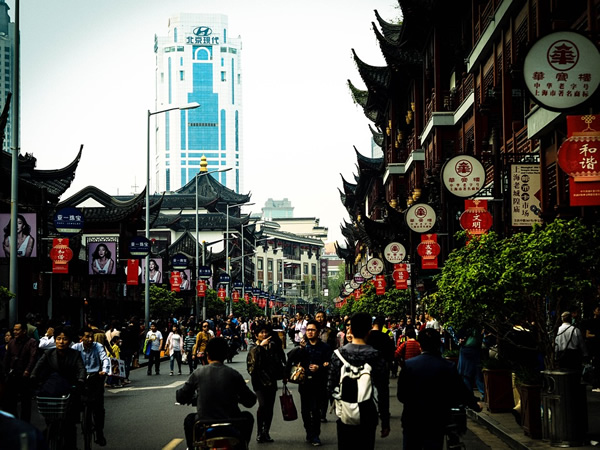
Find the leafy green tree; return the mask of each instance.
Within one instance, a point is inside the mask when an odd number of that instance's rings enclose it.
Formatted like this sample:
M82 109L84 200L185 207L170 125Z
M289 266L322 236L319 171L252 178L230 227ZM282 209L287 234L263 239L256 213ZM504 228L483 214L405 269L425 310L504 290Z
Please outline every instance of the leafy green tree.
M398 290L394 288L386 289L385 295L377 295L375 287L371 283L367 282L362 285L362 294L358 300L352 303L351 313L362 312L366 312L374 316L393 317L403 316L410 307L410 294L408 290Z
M446 324L459 328L479 325L493 329L501 340L504 336L504 330L525 320L537 336L539 349L543 354L546 367L554 368L554 340L561 312L594 300L599 280L598 268L600 264L600 232L597 226L587 227L578 219L567 221L558 219L543 226L536 225L530 233L518 233L504 240L494 233L489 233L478 238L474 238L464 247L454 250L446 261L442 272L436 279L438 291L427 298L427 304Z
M175 292L169 290L155 285L150 285L149 289L150 299L150 311L153 318L165 318L176 312L183 304L183 300L177 296Z

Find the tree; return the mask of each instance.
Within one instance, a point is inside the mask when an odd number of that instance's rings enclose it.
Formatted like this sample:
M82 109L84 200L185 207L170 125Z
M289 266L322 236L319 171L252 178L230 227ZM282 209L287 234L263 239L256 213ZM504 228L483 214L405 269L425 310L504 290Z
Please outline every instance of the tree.
M352 314L359 312L366 312L372 315L387 317L395 317L404 316L409 309L410 305L410 294L408 290L398 290L394 288L389 289L382 295L377 295L374 285L369 282L365 282L362 286L362 294L357 301L352 302L351 309Z
M474 238L464 247L454 250L447 259L441 274L436 279L438 291L427 298L428 305L448 325L461 328L479 325L493 329L499 339L504 338L505 331L514 324L525 320L537 336L538 350L543 354L546 368L554 368L554 342L561 312L586 304L594 299L599 281L598 268L600 264L600 229L596 226L588 227L578 219L567 221L558 219L548 224L534 226L530 233L518 233L503 240L495 233L489 233L478 238Z
M155 285L150 285L149 292L150 290L150 310L152 317L159 319L168 317L176 312L183 304L183 300L177 296L175 292L169 290Z

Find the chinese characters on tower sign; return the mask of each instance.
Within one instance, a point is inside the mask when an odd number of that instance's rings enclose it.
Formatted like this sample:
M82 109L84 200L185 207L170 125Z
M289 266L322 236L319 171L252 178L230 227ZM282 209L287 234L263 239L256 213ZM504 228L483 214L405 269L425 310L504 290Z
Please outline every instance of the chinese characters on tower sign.
M482 188L485 181L485 169L479 160L471 156L465 155L460 155L450 159L445 165L442 172L442 181L446 188L453 194L459 197L472 197Z
M541 174L539 164L512 164L511 169L510 182L512 227L531 227L535 223L541 223L541 205L540 201L541 189Z
M600 54L594 43L584 36L578 33L569 31L564 31L550 34L539 39L531 48L525 58L523 73L525 83L530 94L534 100L544 107L553 110L563 110L577 106L588 100L595 92L600 82L600 74L598 70L600 66Z

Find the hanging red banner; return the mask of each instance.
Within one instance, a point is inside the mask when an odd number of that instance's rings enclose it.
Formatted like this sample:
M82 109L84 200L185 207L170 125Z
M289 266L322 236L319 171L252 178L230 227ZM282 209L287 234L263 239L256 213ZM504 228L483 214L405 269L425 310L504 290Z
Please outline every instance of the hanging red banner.
M233 290L232 295L232 299L234 303L239 303L240 294L238 290Z
M465 200L465 210L460 217L460 226L471 235L481 235L486 233L491 228L493 221L491 214L487 210L487 200Z
M600 205L600 153L598 149L600 142L600 123L593 124L597 117L591 114L582 116L567 116L567 132L568 138L561 146L558 153L558 163L561 169L569 175L570 206L595 206Z
M72 251L69 247L69 239L65 238L53 238L53 247L50 252L50 256L52 260L52 273L61 273L65 274L68 273L68 262L72 259L73 255Z
M269 301L269 307L271 310L274 306L274 302L273 301Z
M410 274L407 269L407 264L394 264L394 272L392 273L392 277L395 281L395 288L399 290L408 288L408 279L410 278Z
M218 289L218 293L217 295L220 300L224 302L226 297L226 292L225 288L222 287Z
M385 293L385 288L386 286L385 279L384 275L377 275L375 279L375 283L376 295L384 295Z
M127 277L126 285L139 285L139 260L135 259L127 259L127 269L126 273Z
M440 247L437 241L437 234L422 234L421 237L421 243L418 245L417 250L418 254L422 257L422 269L438 269L438 262L437 257L440 252Z
M205 280L198 280L197 283L197 293L199 297L205 297L206 295L207 286Z
M181 272L177 271L172 271L170 277L171 291L178 292L180 292L180 286L182 282Z
M247 305L248 303L249 305L249 301L250 297L248 293L245 293L244 295L244 299Z
M258 302L258 298L257 296L253 296L252 298L252 302L255 304L259 303Z

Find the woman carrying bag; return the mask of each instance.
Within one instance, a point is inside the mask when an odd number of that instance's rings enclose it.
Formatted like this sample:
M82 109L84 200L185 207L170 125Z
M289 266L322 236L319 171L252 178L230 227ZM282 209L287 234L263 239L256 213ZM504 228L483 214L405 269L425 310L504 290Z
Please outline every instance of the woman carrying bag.
M254 339L250 346L247 361L247 368L251 376L252 386L257 396L258 401L257 418L257 443L274 442L269 433L273 416L273 412L277 391L277 379L283 379L285 356L281 341L276 333L275 334L267 323L259 323L254 330Z

